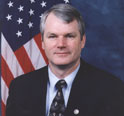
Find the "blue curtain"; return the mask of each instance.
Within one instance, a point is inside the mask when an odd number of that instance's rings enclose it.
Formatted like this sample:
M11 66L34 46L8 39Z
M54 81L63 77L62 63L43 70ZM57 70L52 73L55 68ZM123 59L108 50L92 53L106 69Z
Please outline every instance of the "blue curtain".
M93 65L106 71L111 73L119 78L124 81L124 0L72 0L72 5L76 7L80 12L84 18L86 25L86 37L87 37L85 49L82 52L82 58L89 63Z

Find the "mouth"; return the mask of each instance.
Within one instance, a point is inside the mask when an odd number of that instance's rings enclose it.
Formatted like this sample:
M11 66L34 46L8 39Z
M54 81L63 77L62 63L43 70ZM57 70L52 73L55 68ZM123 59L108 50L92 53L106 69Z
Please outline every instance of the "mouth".
M66 56L70 54L70 52L56 52L53 54L60 56Z
M55 52L55 54L69 54L71 52Z
M55 53L58 54L69 54L66 52L62 53Z

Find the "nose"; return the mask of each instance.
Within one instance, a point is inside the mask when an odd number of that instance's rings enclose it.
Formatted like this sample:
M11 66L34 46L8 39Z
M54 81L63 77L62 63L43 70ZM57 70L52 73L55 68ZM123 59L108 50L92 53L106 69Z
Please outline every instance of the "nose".
M59 39L58 37L57 47L61 49L66 47L66 39L64 37L60 37Z

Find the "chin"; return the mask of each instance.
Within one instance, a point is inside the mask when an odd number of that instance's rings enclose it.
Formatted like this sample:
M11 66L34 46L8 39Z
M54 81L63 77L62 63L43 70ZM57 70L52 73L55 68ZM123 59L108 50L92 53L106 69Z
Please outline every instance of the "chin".
M68 65L70 63L60 62L62 63L58 62L60 63L53 63L56 65Z
M71 63L68 61L59 60L59 61L52 62L54 63L52 64L59 65L67 65Z

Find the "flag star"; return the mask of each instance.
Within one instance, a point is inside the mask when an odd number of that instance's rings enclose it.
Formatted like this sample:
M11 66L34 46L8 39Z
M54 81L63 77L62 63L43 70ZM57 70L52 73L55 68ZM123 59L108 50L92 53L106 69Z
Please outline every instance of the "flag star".
M25 7L20 5L18 9L19 9L19 13L20 12L24 10L23 8Z
M24 23L21 21L24 20L20 18L17 20L18 24Z
M30 9L29 14L31 15L29 16L34 15L34 10Z
M28 23L29 28L33 27L33 23L31 22Z
M13 2L9 1L8 6L10 7L8 8L13 7Z
M18 37L22 36L22 32L20 31L19 30L16 34Z
M43 14L42 14L38 17L42 18Z
M7 16L6 17L8 21L11 20L12 20L12 15L7 14L9 15Z
M35 1L35 0L30 0L31 4L36 2Z
M69 0L64 0L65 3L69 3Z
M41 5L42 7L46 7L46 2L42 1Z

